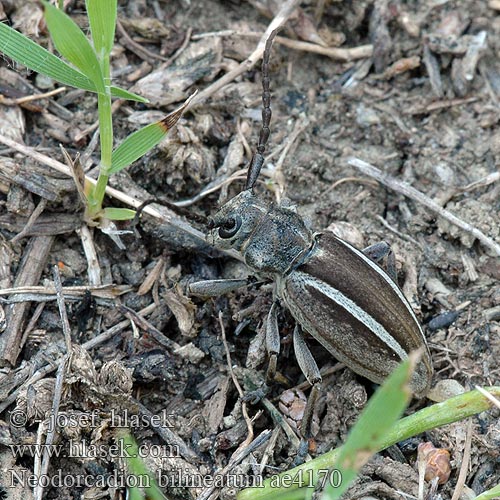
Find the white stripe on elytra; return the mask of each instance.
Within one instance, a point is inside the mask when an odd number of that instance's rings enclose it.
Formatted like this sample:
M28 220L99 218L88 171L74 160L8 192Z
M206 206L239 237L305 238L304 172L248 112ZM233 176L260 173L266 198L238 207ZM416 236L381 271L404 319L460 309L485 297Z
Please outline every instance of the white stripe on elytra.
M396 293L411 315L419 329L423 336L423 334L420 325L417 319L413 310L409 304L406 298L399 288L389 276L374 262L361 251L343 240L336 238L338 242L342 243L348 248L359 256L363 260L385 280L391 287Z
M299 271L295 271L294 276L300 282L315 289L343 308L350 314L363 324L385 344L389 346L402 360L407 358L407 354L401 346L387 330L375 319L362 308L341 292L324 282L313 277L309 274Z

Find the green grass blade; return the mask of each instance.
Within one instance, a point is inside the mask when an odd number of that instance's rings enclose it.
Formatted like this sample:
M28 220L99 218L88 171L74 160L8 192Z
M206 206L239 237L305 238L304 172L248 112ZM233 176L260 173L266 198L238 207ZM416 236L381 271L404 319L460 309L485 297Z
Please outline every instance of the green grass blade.
M86 5L95 51L101 60L104 56L109 55L113 47L117 12L117 0L86 0Z
M0 53L4 54L20 64L32 70L45 75L63 84L92 92L98 92L92 81L86 76L44 48L25 36L4 23L0 23ZM148 103L147 99L120 87L110 86L111 93L114 97L144 103Z
M111 167L109 171L109 175L117 172L131 164L159 143L171 128L175 125L182 115L185 109L195 94L193 94L178 108L165 117L164 119L144 127L128 136L113 152L112 156Z
M123 441L123 447L126 451L123 458L125 459L129 473L137 478L138 485L142 480L142 483L149 483L149 487L141 488L130 487L129 490L130 498L139 500L146 498L149 500L166 500L166 498L161 491L152 472L150 472L140 457L138 446L134 438L129 433L123 433L118 439Z
M65 13L42 0L45 10L45 17L49 31L56 47L60 54L82 71L94 84L99 93L105 93L105 86L100 66L95 52L89 41L85 35L75 22Z
M389 430L380 444L379 451L401 441L441 426L456 422L488 410L492 407L493 403L477 390L474 390L422 409L415 413L400 420ZM282 493L286 495L295 489L317 483L320 471L333 468L343 448L336 448L311 461L275 476L275 484L279 485L283 478L291 477L302 479L294 482L288 490L270 486L273 478L266 479L260 488L248 488L239 492L236 500L277 500L285 497L278 496ZM500 386L494 386L484 388L498 399L500 396Z
M130 135L113 151L111 165L109 172L110 176L128 166L149 151L161 141L168 131L162 124L162 122L157 122L148 125Z
M409 359L402 363L386 380L369 401L355 425L351 430L344 445L337 452L334 460L329 465L314 469L305 470L305 465L282 474L278 474L265 481L265 488L256 488L244 490L237 495L238 500L248 500L260 498L268 500L287 500L291 498L301 500L309 498L317 487L324 487L324 493L321 500L337 500L346 490L361 468L373 454L378 451L388 431L394 426L406 407L411 397L411 392L409 384L416 360L416 356L412 354ZM269 489L266 496L264 489Z
M409 385L411 377L415 367L418 356L413 354L398 367L375 393L361 414L357 422L350 432L334 466L335 473L340 482L327 481L322 500L338 500L347 489L349 485L356 477L360 469L369 459L372 455L378 451L387 434L401 416L409 402L412 394Z
M486 491L482 493L473 500L490 500L499 499L500 497L500 485L497 485L491 489Z
M110 88L112 96L123 99L130 100L143 103L148 103L149 100L139 95L121 88L122 87L111 86Z
M106 219L118 221L129 220L133 219L137 213L134 210L123 208L107 207L103 209L103 214Z
M92 81L85 75L75 69L53 54L33 41L4 23L0 23L0 51L15 61L23 65L32 70L48 76L61 83L85 90L96 92L96 87Z

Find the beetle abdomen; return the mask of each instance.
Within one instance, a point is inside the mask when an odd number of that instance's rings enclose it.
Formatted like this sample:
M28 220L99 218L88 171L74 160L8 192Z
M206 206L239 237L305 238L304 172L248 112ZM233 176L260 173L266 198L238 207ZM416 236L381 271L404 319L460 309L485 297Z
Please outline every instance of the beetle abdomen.
M425 345L425 339L413 311L399 288L383 270L360 251L330 233L316 235L316 244L307 261L280 280L279 292L295 319L328 350L354 371L377 383L381 383L393 370L400 361L406 358L408 353ZM429 352L426 350L413 378L412 385L416 395L423 395L428 389L432 375Z

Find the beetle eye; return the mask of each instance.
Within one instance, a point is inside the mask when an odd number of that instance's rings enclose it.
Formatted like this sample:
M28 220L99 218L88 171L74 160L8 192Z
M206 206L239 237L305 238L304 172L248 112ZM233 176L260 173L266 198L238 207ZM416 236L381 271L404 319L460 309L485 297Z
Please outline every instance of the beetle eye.
M226 239L233 237L237 233L241 226L242 221L240 216L236 216L228 219L224 222L224 224L220 226L218 233L221 238Z

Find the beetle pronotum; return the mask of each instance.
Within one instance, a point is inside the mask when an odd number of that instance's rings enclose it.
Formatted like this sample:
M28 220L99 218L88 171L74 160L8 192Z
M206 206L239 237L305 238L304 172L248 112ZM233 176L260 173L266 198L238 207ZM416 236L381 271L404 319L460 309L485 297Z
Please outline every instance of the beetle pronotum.
M380 242L361 251L330 232L314 233L308 228L299 214L284 202L278 205L264 201L254 193L254 187L264 161L263 154L269 137L271 116L268 68L271 46L277 31L273 31L267 40L262 63L263 106L262 123L258 144L249 166L245 189L222 206L209 222L208 241L216 247L224 249L233 248L240 252L249 268L259 276L274 281L274 301L266 320L266 344L269 360L266 381L271 381L275 376L277 359L280 349L280 338L277 320L278 303L284 303L296 321L293 337L294 349L299 366L312 387L301 428L303 439L300 454L305 455L307 441L311 436L312 411L320 389L321 375L303 337L302 329L308 332L331 353L355 372L376 383L381 383L411 351L423 348L423 355L410 382L415 395L422 396L428 391L432 376L432 364L425 338L414 312L396 283L394 257L387 242ZM190 284L190 294L213 297L247 284L245 280L214 280ZM387 273L378 264L384 257L388 257Z

